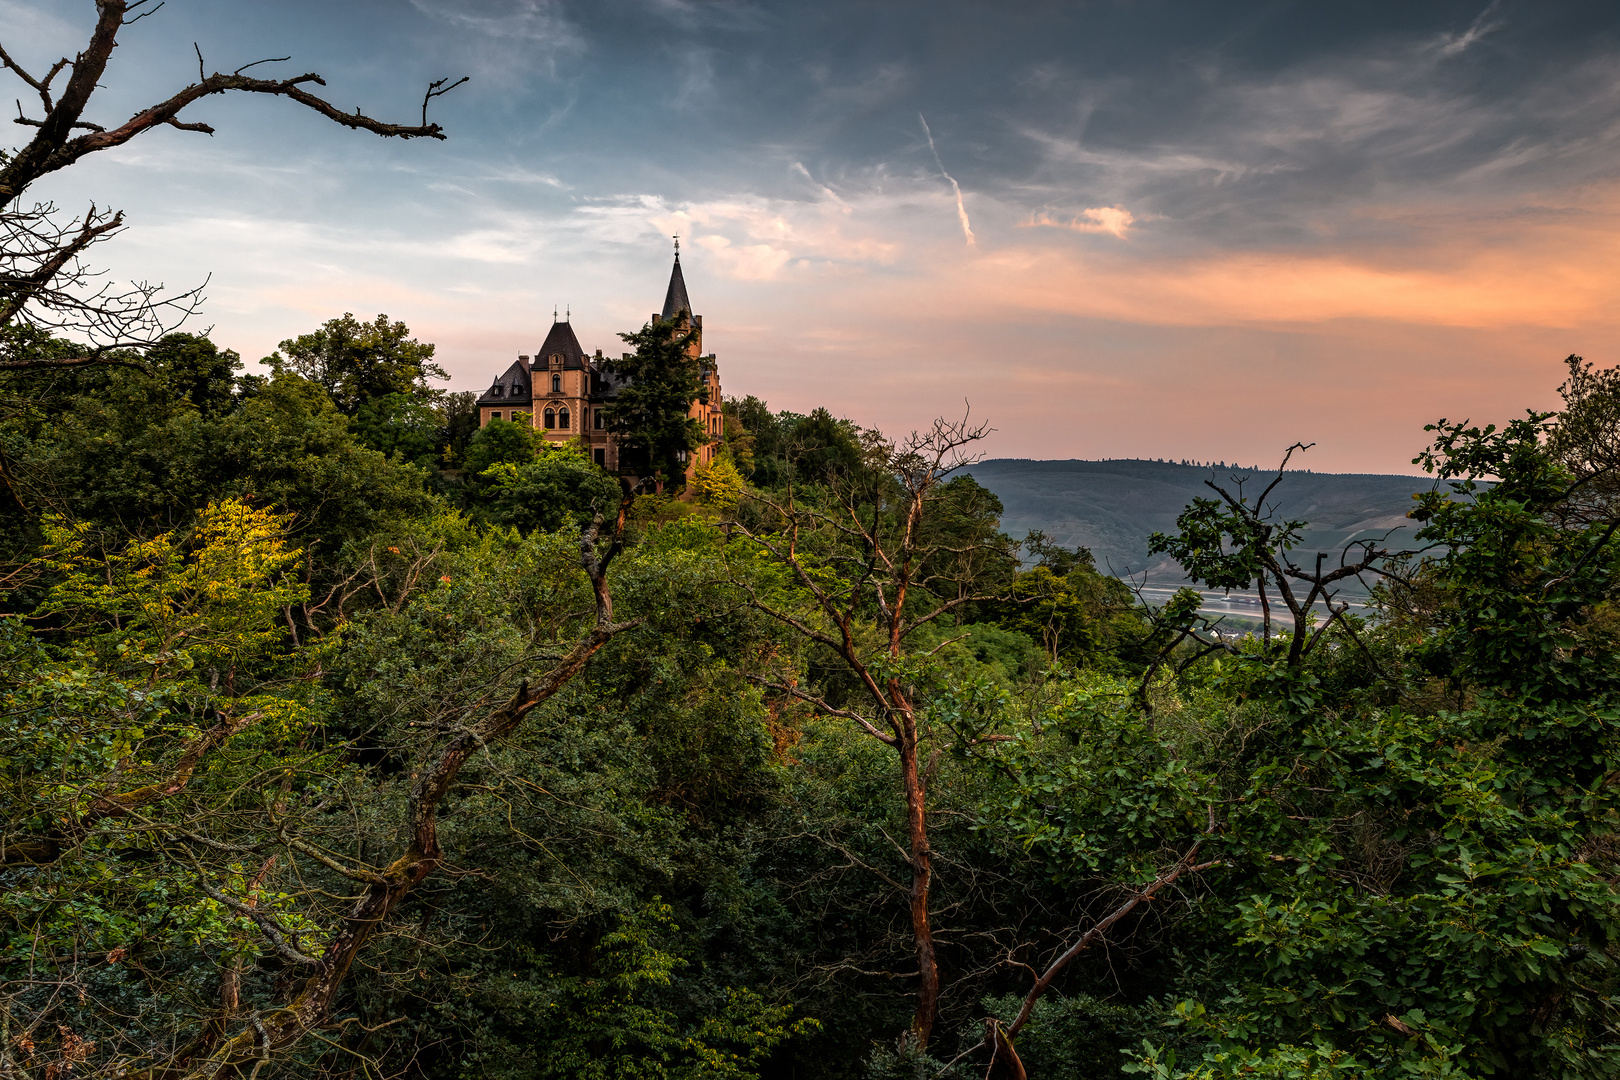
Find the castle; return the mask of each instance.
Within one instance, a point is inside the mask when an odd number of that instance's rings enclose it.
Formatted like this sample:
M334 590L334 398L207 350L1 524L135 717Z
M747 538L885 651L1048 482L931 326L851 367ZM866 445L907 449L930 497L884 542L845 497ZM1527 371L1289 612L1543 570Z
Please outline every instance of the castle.
M596 464L613 472L622 472L617 438L607 429L606 409L616 393L615 377L606 371L602 350L586 355L568 320L558 321L554 315L554 323L536 355L521 355L478 400L480 427L501 419L538 426L548 442L581 441ZM714 459L722 437L721 387L715 355L702 353L703 316L693 314L681 267L677 240L674 263L662 310L650 317L654 321L672 322L677 333L693 331L688 353L701 361L702 391L690 405L689 416L700 424L706 441L688 457L687 472Z

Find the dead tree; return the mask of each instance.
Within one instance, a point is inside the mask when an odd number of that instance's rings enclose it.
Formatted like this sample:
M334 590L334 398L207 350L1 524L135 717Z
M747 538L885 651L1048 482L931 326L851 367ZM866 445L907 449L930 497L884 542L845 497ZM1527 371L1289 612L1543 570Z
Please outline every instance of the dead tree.
M394 124L340 109L306 88L326 85L320 74L308 73L287 79L266 79L244 74L252 67L288 58L257 60L227 73L206 73L200 49L196 80L117 125L104 125L85 119L91 100L105 74L121 30L155 11L150 0L96 0L97 22L84 49L71 58L61 58L40 76L25 70L0 41L0 65L20 79L39 102L40 116L28 116L21 107L13 123L34 129L33 137L10 157L0 156L0 331L22 323L81 339L83 355L61 358L44 358L0 352L0 370L45 367L68 367L103 362L114 349L148 347L197 311L201 286L174 294L144 282L118 288L101 281L83 260L88 249L114 236L124 225L123 213L93 206L76 219L63 223L55 205L44 201L19 210L18 201L38 179L71 166L92 153L123 145L160 126L213 135L207 122L182 120L182 113L203 98L231 91L285 97L341 125L393 138L446 138L440 125L427 122L428 102L467 80L431 82L423 99L421 124Z
M1155 533L1150 539L1149 552L1175 557L1193 582L1218 590L1256 588L1260 605L1262 657L1269 662L1281 659L1286 670L1295 671L1336 626L1358 641L1347 616L1351 605L1338 598L1345 582L1381 575L1385 566L1407 553L1391 551L1375 540L1353 541L1340 552L1336 565L1327 566L1328 553L1317 551L1309 566L1301 566L1291 554L1301 541L1307 522L1279 518L1270 497L1282 482L1292 453L1314 444L1295 444L1286 451L1280 467L1256 498L1245 494L1246 475L1225 486L1212 479L1205 482L1218 498L1195 498L1177 519L1178 534ZM1143 677L1142 690L1178 647L1192 641L1199 656L1215 651L1242 652L1197 615L1196 603L1167 604L1156 630L1166 639L1158 657Z
M804 608L791 607L780 598L761 595L751 583L738 578L751 606L830 654L859 687L855 701L839 704L786 678L756 680L768 690L806 702L823 715L845 719L895 751L905 803L910 877L908 905L918 971L917 1003L911 1035L918 1046L927 1046L937 1010L941 983L929 908L934 869L928 823L928 785L940 751L936 747L924 761L925 707L908 666L907 643L914 633L976 601L994 598L985 581L995 567L1011 562L1011 548L1001 536L953 535L940 519L947 513L945 483L950 474L978 459L969 449L989 433L989 426L937 419L930 429L892 444L870 433L864 443L865 465L809 496L790 487L785 501L750 495L776 519L773 531L734 522L728 524L786 570L810 600Z

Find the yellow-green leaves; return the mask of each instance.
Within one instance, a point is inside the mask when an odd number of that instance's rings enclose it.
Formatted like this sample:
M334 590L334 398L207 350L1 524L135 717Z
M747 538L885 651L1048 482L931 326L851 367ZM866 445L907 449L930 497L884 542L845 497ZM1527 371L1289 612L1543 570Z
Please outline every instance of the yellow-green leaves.
M694 471L692 485L699 500L705 504L724 511L734 508L740 500L745 484L742 475L728 459L721 458L709 463L700 464Z
M230 666L266 652L282 637L279 620L285 608L309 599L308 588L296 575L303 553L286 542L291 516L253 508L242 500L230 499L210 504L188 535L170 531L111 552L99 548L84 527L53 516L42 521L47 543L41 562L64 577L35 612L36 616L57 615L86 629L95 628L126 661Z

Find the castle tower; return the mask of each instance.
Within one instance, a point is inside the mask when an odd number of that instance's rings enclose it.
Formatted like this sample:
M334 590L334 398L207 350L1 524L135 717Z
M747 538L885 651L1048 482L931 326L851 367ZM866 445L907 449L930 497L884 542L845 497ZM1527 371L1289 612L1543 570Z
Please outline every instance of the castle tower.
M568 318L558 320L555 310L552 327L536 354L520 356L478 400L480 427L494 420L516 421L542 429L548 442L580 441L596 464L616 473L620 468L617 441L607 429L606 411L615 393L615 379L603 369L601 349L591 356L582 349ZM702 427L705 442L687 458L688 477L700 465L713 461L723 440L722 398L715 355L703 353L702 317L693 313L679 257L678 237L673 265L662 311L651 316L650 322L672 322L676 332L694 331L688 351L701 365L701 387L687 414Z
M719 451L723 438L722 394L715 355L703 353L703 317L693 313L679 257L679 236L675 240L674 261L662 311L654 317L655 321L673 322L676 332L692 331L692 338L688 346L688 355L700 359L702 383L698 398L693 401L689 416L701 424L706 440L690 457L686 471L689 479L697 465L710 463Z

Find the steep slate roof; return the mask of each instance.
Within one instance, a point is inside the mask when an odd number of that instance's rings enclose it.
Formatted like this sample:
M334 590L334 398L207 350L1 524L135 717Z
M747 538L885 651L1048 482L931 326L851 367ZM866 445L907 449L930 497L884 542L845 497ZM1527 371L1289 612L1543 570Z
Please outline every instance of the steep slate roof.
M692 312L692 306L688 296L677 252L660 319L666 321L673 319L684 309L690 316Z
M563 369L574 370L588 367L585 354L578 341L568 321L554 323L539 351L534 357L532 366L535 371L549 369L551 355L560 353L563 357Z
M523 361L516 361L506 370L478 400L479 404L526 404L531 400L529 372ZM496 393L497 386L501 389L501 394Z

